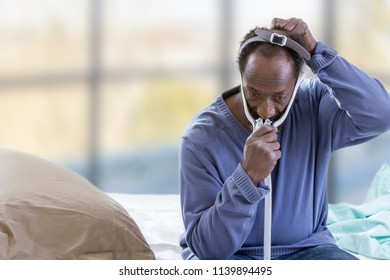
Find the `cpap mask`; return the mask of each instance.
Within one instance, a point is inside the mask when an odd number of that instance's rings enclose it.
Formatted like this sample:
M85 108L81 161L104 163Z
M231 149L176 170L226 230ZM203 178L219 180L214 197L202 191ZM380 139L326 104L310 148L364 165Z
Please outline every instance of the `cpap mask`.
M297 53L305 60L309 60L311 56L306 49L296 42L289 38L284 35L279 34L275 32L270 31L259 28L256 28L255 32L256 36L251 38L244 42L239 49L238 53L241 53L244 48L249 44L255 42L265 42L277 45L282 47L286 47L291 49ZM301 72L298 78L292 95L288 105L285 110L282 116L276 121L272 125L276 127L280 126L286 118L288 113L295 98L296 93L300 85L304 78L303 72ZM267 121L267 124L271 124L271 120L263 120L259 118L258 120L254 120L249 111L247 103L244 94L243 87L241 81L241 91L243 102L245 114L248 119L252 125L253 129L263 124Z
M253 42L265 42L278 45L278 46L290 48L300 55L306 61L310 59L310 54L301 45L284 35L258 28L255 31L256 36L249 39L242 44L239 50L239 54L249 44ZM280 126L286 118L290 110L298 89L304 78L303 72L301 72L298 77L290 100L283 114L280 118L273 122L269 119L265 120L258 118L256 121L249 112L248 105L244 94L242 82L241 83L241 92L244 110L247 119L252 125L254 131L263 125L272 125L276 127ZM271 175L270 173L264 181L269 188L269 194L265 197L264 216L264 238L263 242L264 254L264 260L271 260L271 238L272 216L272 182Z
M253 128L253 130L255 130L261 126L261 125L266 124L272 125L277 128L279 126L283 123L287 116L289 112L296 95L298 89L301 83L304 79L304 74L302 71L299 75L296 83L290 100L282 116L278 119L272 123L269 119L265 120L259 118L255 120L250 113L249 110L244 93L242 83L241 84L241 93L243 104L245 115L248 120L251 124Z

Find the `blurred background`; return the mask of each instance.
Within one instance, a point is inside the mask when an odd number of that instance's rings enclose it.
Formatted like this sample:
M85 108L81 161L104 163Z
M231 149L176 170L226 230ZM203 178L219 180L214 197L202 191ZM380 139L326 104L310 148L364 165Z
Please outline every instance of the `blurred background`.
M180 138L186 125L193 115L209 104L223 91L238 84L239 76L235 61L238 44L245 33L256 26L269 26L273 17L300 17L307 22L317 40L325 41L342 55L390 88L390 0L297 0L293 1L223 0L47 0L0 0L0 147L33 154L65 166L84 176L104 191L151 194L174 194L179 192L178 179L178 150ZM390 161L390 134L388 133L368 143L337 152L332 159L329 175L330 202L344 201L357 204L362 202L373 177L382 164Z

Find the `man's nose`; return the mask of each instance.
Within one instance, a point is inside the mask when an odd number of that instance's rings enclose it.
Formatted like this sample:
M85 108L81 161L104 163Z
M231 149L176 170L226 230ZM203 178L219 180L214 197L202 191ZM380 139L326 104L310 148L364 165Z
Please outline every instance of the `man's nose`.
M263 120L267 119L271 119L275 114L276 112L275 107L271 99L266 99L268 100L264 100L261 104L260 103L257 109L257 113Z

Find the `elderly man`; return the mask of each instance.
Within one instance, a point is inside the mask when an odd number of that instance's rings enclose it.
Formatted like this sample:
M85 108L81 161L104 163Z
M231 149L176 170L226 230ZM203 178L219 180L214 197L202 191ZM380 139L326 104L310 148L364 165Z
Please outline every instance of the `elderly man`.
M314 39L306 23L300 19L276 19L272 21L271 28L257 28L250 31L244 38L239 48L238 61L242 84L225 92L212 104L194 117L184 133L180 153L180 177L182 212L186 231L181 238L184 259L355 259L354 256L338 248L332 235L326 227L328 206L326 184L329 160L335 150L367 141L390 129L390 96L380 82L370 77L338 55L332 48ZM302 67L305 62L319 78L302 80Z

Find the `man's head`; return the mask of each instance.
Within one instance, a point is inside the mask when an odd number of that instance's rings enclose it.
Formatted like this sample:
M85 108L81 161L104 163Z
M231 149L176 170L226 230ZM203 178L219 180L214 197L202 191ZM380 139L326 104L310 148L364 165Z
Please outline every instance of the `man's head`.
M266 57L270 57L275 56L281 53L285 53L294 63L294 66L297 74L299 73L302 67L304 62L300 54L288 47L282 47L276 44L264 41L254 41L248 44L246 44L250 39L254 38L259 35L255 33L257 29L275 33L286 36L302 46L303 43L299 37L292 33L284 30L276 29L269 29L264 27L262 28L256 28L249 31L244 37L240 44L240 49L243 45L247 45L242 49L241 48L237 58L237 60L240 72L242 73L243 69L248 58L249 54L256 53L261 54Z
M242 83L244 94L248 107L250 113L254 119L262 118L263 119L270 119L274 121L280 117L285 110L291 98L298 77L304 62L300 55L293 50L285 46L281 46L268 42L260 42L254 41L246 45L240 52L238 56L238 63L242 79ZM242 47L248 40L257 36L255 29L248 32L241 43ZM286 31L275 30L270 31L283 35L299 43L299 39L291 37Z

